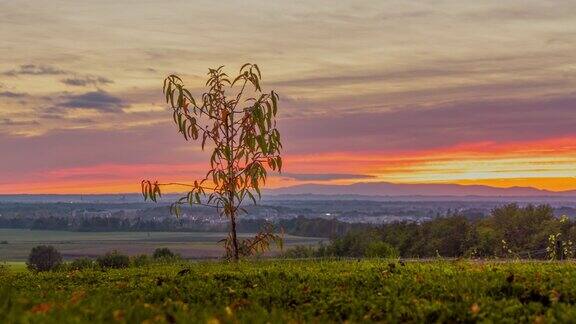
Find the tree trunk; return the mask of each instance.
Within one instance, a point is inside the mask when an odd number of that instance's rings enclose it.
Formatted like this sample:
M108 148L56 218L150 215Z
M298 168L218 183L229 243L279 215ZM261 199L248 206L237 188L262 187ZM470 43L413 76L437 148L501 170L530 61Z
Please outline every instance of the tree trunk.
M238 262L239 258L239 254L238 243L236 225L236 221L234 213L234 211L230 217L231 221L231 228L233 243L234 250L233 253L234 253L233 258L235 262Z
M234 176L234 169L233 165L234 161L234 143L233 141L234 133L232 128L234 124L234 111L232 110L229 115L230 123L228 121L228 117L226 117L225 127L226 141L226 145L229 152L226 157L227 164L228 182L228 188L229 210L230 216L232 237L233 243L233 258L236 263L239 259L239 254L237 234L236 225L236 208L234 202L235 193Z

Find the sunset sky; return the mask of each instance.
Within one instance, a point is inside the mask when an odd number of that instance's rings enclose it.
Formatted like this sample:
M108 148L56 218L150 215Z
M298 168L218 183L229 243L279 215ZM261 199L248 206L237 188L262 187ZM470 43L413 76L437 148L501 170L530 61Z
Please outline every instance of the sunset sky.
M97 193L138 192L141 178L186 182L205 175L209 156L194 142L185 142L173 124L171 110L162 102L162 80L169 73L178 73L196 95L202 92L207 68L223 65L233 74L245 62L257 63L262 69L265 90L275 89L281 95L279 127L283 135L285 173L270 180L272 188L310 182L343 184L365 182L485 184L498 187L525 186L554 190L576 189L576 0L536 1L386 1L234 1L86 0L80 1L0 0L0 193Z

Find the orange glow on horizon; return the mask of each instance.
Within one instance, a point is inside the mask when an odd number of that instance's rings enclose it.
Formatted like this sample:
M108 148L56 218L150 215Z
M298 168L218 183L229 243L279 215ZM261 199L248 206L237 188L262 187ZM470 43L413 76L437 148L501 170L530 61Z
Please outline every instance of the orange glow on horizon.
M576 138L571 137L529 142L495 143L472 143L439 149L408 152L332 152L303 155L284 155L284 176L271 173L265 188L276 188L305 183L348 184L359 182L426 183L450 183L468 185L476 184L497 187L507 187L520 186L559 191L576 189ZM206 167L202 162L188 164L99 165L88 167L53 170L41 175L34 175L15 183L0 183L0 193L39 193L54 194L77 193L93 194L110 193L140 193L140 183L142 179L158 180L164 183L171 182L190 183L203 177ZM370 176L370 178L357 178L314 181L304 181L293 178L289 174L345 174ZM165 192L184 192L186 188L166 188Z
M469 185L483 185L502 188L517 187L530 187L553 191L561 191L576 190L576 177L572 177L570 178L522 178L500 179L472 179L455 181L454 184Z
M15 185L0 185L0 194L109 194L140 193L140 183L124 181L112 182L104 181L106 182L77 182L55 183L23 183ZM394 183L438 183L468 185L482 185L500 188L519 187L530 187L552 191L559 191L576 190L576 178L511 178L507 179L467 179L451 181L432 181L410 182L400 182L388 181ZM266 188L277 188L304 183L318 183L318 181L312 181L300 182L292 180L288 181L280 177L269 177ZM185 192L185 188L181 187L172 187L170 188L164 188L163 193L180 193ZM364 181L338 180L323 182L338 185L345 185L357 182L366 182Z

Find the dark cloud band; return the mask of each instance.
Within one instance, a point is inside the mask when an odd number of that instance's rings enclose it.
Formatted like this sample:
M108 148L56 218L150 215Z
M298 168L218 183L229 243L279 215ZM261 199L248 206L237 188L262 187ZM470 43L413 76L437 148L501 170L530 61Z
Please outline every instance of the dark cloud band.
M374 178L374 176L361 174L354 174L332 173L283 173L282 176L296 180L303 181L319 181L342 180L367 179Z
M0 91L0 97L17 99L26 97L30 96L26 93L17 92L5 91Z
M19 68L2 72L1 74L7 76L30 75L61 75L69 73L66 71L52 66L46 65L24 64L26 65L20 65Z
M122 108L129 106L120 98L112 95L107 92L100 90L96 91L81 94L67 95L61 98L61 103L55 107L82 109L91 109L103 112L122 112Z
M113 81L109 79L104 77L100 77L96 76L87 75L85 76L78 76L62 79L61 82L66 85L71 86L79 87L94 86L104 85L113 83Z

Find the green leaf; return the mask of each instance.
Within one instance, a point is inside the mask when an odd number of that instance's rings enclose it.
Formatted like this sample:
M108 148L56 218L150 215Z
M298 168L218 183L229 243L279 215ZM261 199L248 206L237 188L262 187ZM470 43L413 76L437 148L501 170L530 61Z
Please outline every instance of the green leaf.
M278 99L277 94L273 91L272 90L271 95L273 111L273 115L276 116L278 108Z
M195 106L196 106L195 100L194 99L192 95L189 90L188 90L184 88L182 88L182 92L185 94L187 99Z
M165 92L166 103L168 103L170 101L171 91L171 83L169 83Z
M240 72L242 72L242 70L246 67L251 65L251 63L246 63L243 65L242 66L240 69Z
M254 195L249 191L251 190L246 190L246 193L250 199L251 199L254 204L255 206L256 204L256 198L254 198Z
M204 132L203 135L203 137L201 145L202 150L204 150L207 137L208 136L207 133Z
M152 201L156 202L156 197L154 196L154 192L151 184L150 186L149 184L148 189L148 195Z
M264 154L266 154L267 150L266 144L263 135L258 135L256 138L256 139L258 143L259 147Z
M261 91L261 90L258 78L253 74L254 77L252 78L251 79L256 89L256 90Z
M174 109L173 113L173 117L175 124L178 124L178 113L177 109Z
M259 68L255 63L253 66L256 70L258 74L259 79L263 78L261 77L261 73Z
M234 80L232 83L233 86L238 80L239 80L243 78L244 77L241 73L241 75L238 75Z
M145 201L147 201L148 197L147 185L147 181L143 180L142 179L141 186L142 194L144 198Z
M272 125L272 110L270 106L270 104L267 100L265 103L267 107L266 117L266 121L268 129L270 129Z

